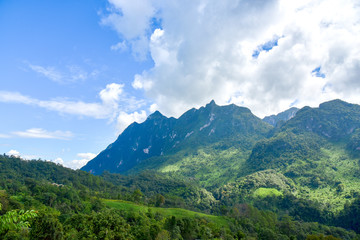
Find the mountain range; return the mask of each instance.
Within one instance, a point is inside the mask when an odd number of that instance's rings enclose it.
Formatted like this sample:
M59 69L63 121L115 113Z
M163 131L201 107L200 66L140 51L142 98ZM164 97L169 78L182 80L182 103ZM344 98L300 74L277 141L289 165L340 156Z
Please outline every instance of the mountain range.
M196 109L191 109L177 119L173 118L167 118L157 111L150 115L144 123L139 124L135 122L128 127L118 138L115 142L111 144L103 151L86 165L81 169L96 174L100 174L105 170L118 173L125 173L139 167L139 165L146 167L144 163L153 158L158 157L155 161L162 162L159 158L165 158L189 148L193 151L202 147L214 145L218 148L226 149L230 147L239 145L243 149L250 149L255 142L264 138L271 128L271 126L260 119L253 115L249 109L232 104L227 106L219 106L213 101L203 107ZM220 142L226 142L226 146L218 146Z
M360 179L359 168L360 136L360 106L339 100L322 103L318 108L305 107L301 109L292 108L282 113L261 119L255 116L249 109L235 105L219 106L213 101L198 109L190 109L178 118L167 118L158 111L149 116L145 122L131 124L118 138L96 157L81 169L98 175L106 171L114 173L129 174L139 173L145 170L150 170L196 181L209 190L227 188L226 192L238 193L245 190L238 187L251 182L256 187L246 194L250 196L260 187L276 189L282 193L289 192L297 197L318 200L324 198L328 208L340 209L346 200L359 194ZM329 191L336 193L325 199Z

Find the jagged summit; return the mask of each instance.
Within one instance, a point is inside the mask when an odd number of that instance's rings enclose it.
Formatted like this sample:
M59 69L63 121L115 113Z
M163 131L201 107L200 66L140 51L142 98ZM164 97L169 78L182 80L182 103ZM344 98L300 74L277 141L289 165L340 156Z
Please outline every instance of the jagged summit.
M161 111L156 110L156 111L148 116L147 120L155 119L164 118L168 118L165 116L161 113L159 112Z
M167 118L158 111L156 111L149 116L145 122L138 124L131 124L118 138L118 139L96 157L90 161L82 169L96 174L100 174L105 170L112 172L124 173L140 165L145 161L154 157L167 156L183 150L190 147L194 149L200 146L206 146L223 141L235 141L240 142L248 136L253 136L253 140L263 138L270 129L270 127L254 115L247 108L239 107L235 105L219 106L213 100L205 106L198 109L190 109L178 118ZM156 161L151 164L156 166ZM152 168L147 165L147 169Z
M205 108L206 107L219 106L214 102L216 101L212 100L207 104L206 104Z

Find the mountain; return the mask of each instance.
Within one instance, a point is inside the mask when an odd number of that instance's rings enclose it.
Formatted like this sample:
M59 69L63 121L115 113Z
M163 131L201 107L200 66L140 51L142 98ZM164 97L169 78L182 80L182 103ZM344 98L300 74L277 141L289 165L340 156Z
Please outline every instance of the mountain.
M356 188L359 174L358 158L360 154L360 105L350 104L340 100L334 100L322 104L317 108L305 107L297 111L293 108L277 115L282 123L274 127L253 115L249 109L235 105L221 106L216 105L214 101L199 109L191 109L177 119L164 117L160 112L152 113L144 123L133 123L111 144L95 158L81 169L99 175L105 170L113 173L134 174L150 169L159 172L173 175L175 177L191 179L199 182L201 186L210 189L218 188L229 183L239 181L250 174L265 170L272 169L293 181L298 189L304 189L313 193L326 195L322 188L335 191L339 184L348 185L342 194L334 195L330 202L338 201L338 208L344 201L345 195L357 192ZM301 198L306 196L300 191L295 191ZM294 116L285 122L284 116ZM334 179L341 178L345 183Z
M194 153L201 147L211 146L215 146L220 149L225 150L235 146L239 149L244 150L250 150L256 141L265 138L266 134L272 127L251 113L249 109L232 104L227 106L218 106L214 101L199 109L191 109L177 119L165 117L158 111L149 116L143 124L133 123L121 134L115 142L111 144L95 158L81 169L96 174L100 174L106 170L110 172L121 173L125 173L132 170L136 167L142 170L152 168L151 165L158 165L171 156L179 157L179 153L183 152L187 155Z
M289 120L295 116L299 109L294 107L293 107L289 109L276 115L267 116L263 118L263 122L264 121L270 124L275 127L279 122L285 122Z
M317 108L304 107L297 112L296 116L274 129L271 136L256 143L249 157L243 167L247 169L247 173L254 173L270 169L282 174L293 181L297 188L296 196L300 198L304 198L316 201L320 200L324 207L328 207L332 211L341 209L347 200L352 199L360 194L359 190L360 180L359 152L360 150L360 105L352 104L340 100L335 100L323 103Z
M282 131L289 130L297 134L300 133L310 132L333 141L338 141L343 140L355 133L356 129L360 128L360 106L356 104L352 104L339 100L334 100L332 101L326 102L319 105L319 108L315 108L305 107L297 112L296 117L285 123L280 129Z

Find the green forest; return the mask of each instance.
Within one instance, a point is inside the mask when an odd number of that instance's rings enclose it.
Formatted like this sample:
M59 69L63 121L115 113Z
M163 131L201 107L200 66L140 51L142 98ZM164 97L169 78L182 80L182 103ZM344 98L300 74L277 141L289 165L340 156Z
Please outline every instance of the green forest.
M349 204L341 211L336 214L322 209L319 203L297 199L294 196L263 188L258 190L251 201L239 195L215 198L208 194L194 182L177 179L169 175L149 171L138 175L126 176L106 172L98 177L80 170L75 171L50 162L39 160L26 161L18 158L4 155L0 157L0 182L1 224L0 233L1 239L359 239L360 205L360 198Z

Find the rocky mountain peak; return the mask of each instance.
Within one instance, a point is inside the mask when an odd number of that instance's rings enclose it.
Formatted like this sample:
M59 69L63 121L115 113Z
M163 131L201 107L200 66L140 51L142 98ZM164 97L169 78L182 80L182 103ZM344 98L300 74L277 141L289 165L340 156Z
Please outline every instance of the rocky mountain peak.
M206 107L209 107L218 106L213 99L212 101L211 99L210 103L206 104Z
M159 119L168 118L166 117L157 110L158 111L156 111L150 115L148 116L147 120L155 119Z

